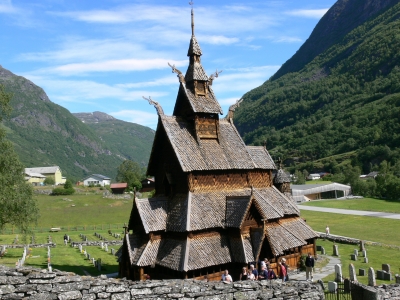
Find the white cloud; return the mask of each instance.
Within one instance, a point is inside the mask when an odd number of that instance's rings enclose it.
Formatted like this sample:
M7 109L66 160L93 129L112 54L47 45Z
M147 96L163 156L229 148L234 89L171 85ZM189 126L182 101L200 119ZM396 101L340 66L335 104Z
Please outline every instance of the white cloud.
M161 97L167 94L164 92L159 92L143 90L139 90L131 91L122 87L114 86L87 80L56 80L28 74L29 75L23 75L36 84L44 88L48 94L50 99L55 102L74 102L95 103L91 100L106 99L113 99L125 101L132 101L143 100L142 96L150 95L153 97Z
M285 12L285 14L294 16L301 17L312 18L319 19L329 10L327 9L308 9L310 10L304 9L300 9L298 10L294 10Z
M17 11L17 10L12 4L11 0L0 0L0 13L16 13Z
M235 43L239 42L239 38L230 38L225 36L217 35L219 36L214 35L208 36L201 36L200 34L199 39L200 40L207 42L205 43L214 44L222 44L226 45Z
M115 85L118 87L125 88L134 88L153 87L158 86L173 85L177 85L179 81L175 74L168 76L151 81L130 83L119 84Z
M169 68L168 62L177 66L182 66L187 65L187 60L177 61L159 58L155 58L153 59L128 59L116 60L102 61L83 63L74 63L57 66L41 69L35 71L36 74L47 74L51 73L60 76L75 76L98 72L122 72L143 71Z
M279 37L275 38L274 37L273 42L280 43L295 43L302 42L302 39L301 39L297 37L290 37L286 36L283 36Z
M123 110L115 112L110 112L109 114L117 118L126 120L126 121L140 124L146 126L148 126L154 129L156 127L158 119L158 115L155 113L150 113L145 111L135 110Z
M233 104L238 100L241 98L233 97L231 98L226 98L218 99L219 103L221 106L228 105L229 105L229 106Z

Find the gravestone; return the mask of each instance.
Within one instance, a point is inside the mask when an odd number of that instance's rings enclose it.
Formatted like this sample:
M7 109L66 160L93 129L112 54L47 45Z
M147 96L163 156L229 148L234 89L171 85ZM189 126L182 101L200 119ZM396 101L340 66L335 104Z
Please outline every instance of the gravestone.
M91 258L89 252L87 255L87 259L90 260Z
M95 267L96 265L96 261L93 257L92 259L92 262Z
M342 270L341 265L337 264L335 266L335 281L338 282L342 282L342 278L343 278L342 274Z
M51 274L52 270L52 267L50 263L48 263L48 270Z
M113 248L111 248L111 254L114 255L115 255L115 249Z
M376 286L376 282L374 270L371 266L368 270L368 286Z
M82 244L78 244L80 245L78 247L80 252L82 252Z
M64 244L67 245L68 241L66 240L64 240Z
M333 245L333 255L335 256L339 256L339 254L338 245L334 244L336 245Z
M391 281L392 279L391 273L384 272L383 276L383 280L386 280Z
M364 257L364 263L368 263L368 258L366 257Z
M323 247L321 247L321 254L324 255L326 254L325 248Z
M349 268L350 280L354 282L357 282L357 279L355 269L353 264L349 264Z
M105 244L105 251L108 252L108 246L109 245Z
M87 254L86 250L87 249L84 249L83 253L86 257L86 252Z
M377 279L382 280L384 280L384 275L385 271L381 270L378 270L377 273Z
M360 255L358 253L358 249L354 249L354 252L353 252L356 256Z
M360 247L360 251L365 250L365 242L366 241L360 240L359 245Z
M359 276L365 276L366 272L365 269L361 269L360 267L359 272Z
M329 281L328 284L328 288L329 292L333 293L336 292L337 288L337 283L333 281Z
M104 249L104 243L102 242L100 243L101 249Z
M97 267L100 272L101 270L101 261L100 257L97 261Z
M351 260L356 261L357 261L357 255L353 254L351 254Z
M316 249L317 251L321 251L322 250L322 246L318 245L317 244Z
M400 284L400 277L397 273L395 276L395 278L396 284Z
M390 269L390 265L388 264L382 264L382 270L387 271L385 272L390 273L391 272Z
M362 250L362 255L363 257L367 257L367 251L366 250Z

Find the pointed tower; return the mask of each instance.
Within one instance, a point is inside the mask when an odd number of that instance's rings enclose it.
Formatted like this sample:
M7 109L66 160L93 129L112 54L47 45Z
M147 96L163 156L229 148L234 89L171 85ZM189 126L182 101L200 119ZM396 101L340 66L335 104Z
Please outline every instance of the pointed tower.
M230 107L227 117L220 119L221 109L212 90L212 81L218 74L207 77L201 64L201 50L194 33L194 18L192 9L192 34L188 51L189 65L185 75L174 66L170 65L179 78L179 88L173 115L165 115L160 105L150 98L146 98L157 110L159 118L147 173L155 178L155 196L149 199L135 199L123 245L119 251L120 276L138 280L148 274L152 279L173 278L190 278L220 280L222 272L226 269L235 277L244 265L266 257L272 261L271 267L277 268L277 259L284 256L290 266L296 267L302 253L311 252L315 254L314 240L317 235L299 216L299 211L296 205L273 185L272 172L276 167L267 150L261 146L246 146L233 124L234 111L240 101Z

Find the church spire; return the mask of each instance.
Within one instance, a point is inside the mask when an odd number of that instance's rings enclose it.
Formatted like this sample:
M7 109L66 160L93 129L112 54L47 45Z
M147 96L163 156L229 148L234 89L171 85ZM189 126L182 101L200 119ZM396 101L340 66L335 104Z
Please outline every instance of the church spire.
M191 1L188 3L192 6L191 13L191 22L192 36L194 36L194 19L193 4L194 4L193 1Z

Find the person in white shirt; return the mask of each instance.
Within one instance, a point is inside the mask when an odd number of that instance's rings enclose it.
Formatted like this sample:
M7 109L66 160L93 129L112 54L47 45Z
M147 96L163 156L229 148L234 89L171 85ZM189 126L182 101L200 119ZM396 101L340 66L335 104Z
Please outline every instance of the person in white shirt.
M330 234L330 230L327 224L325 231L326 231L326 236L327 238Z
M230 276L228 270L225 270L224 274L222 276L221 280L225 282L233 282L231 275Z

